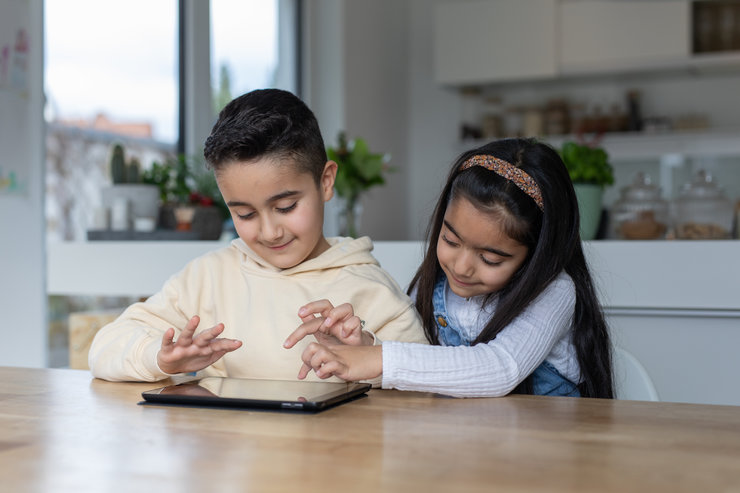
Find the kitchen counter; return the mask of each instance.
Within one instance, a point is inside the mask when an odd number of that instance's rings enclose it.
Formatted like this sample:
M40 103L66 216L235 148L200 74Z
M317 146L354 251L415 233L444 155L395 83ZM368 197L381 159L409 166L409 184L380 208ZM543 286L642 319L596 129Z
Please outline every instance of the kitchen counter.
M737 357L740 337L740 240L718 240L714 241L591 241L583 245L615 343L629 351L644 365L655 384L662 401L740 405L740 393L727 390L737 388L736 376L740 374L740 361ZM148 296L159 290L168 277L183 267L187 261L211 250L228 246L227 242L110 242L57 243L48 245L47 291L51 295L75 295ZM382 265L405 288L424 254L422 242L405 241L401 242L376 242L374 253Z
M665 309L726 311L740 316L740 240L717 240L713 241L593 241L584 243L584 250L593 273L604 306L609 309L660 310ZM78 295L144 296L157 292L167 278L179 270L190 260L209 251L227 246L228 242L177 241L119 242L88 242L50 243L48 247L47 290L49 294ZM374 255L404 288L408 284L423 255L423 243L412 241L375 241Z

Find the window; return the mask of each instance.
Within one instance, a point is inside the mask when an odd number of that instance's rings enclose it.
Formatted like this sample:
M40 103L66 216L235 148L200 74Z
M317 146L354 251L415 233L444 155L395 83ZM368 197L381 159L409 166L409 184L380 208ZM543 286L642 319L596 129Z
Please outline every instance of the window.
M211 77L214 96L213 108L216 113L232 98L251 90L270 87L277 87L295 92L297 84L295 76L297 55L294 42L296 34L297 3L285 0L211 0Z
M93 123L96 117L103 115L115 129L169 143L176 142L178 89L177 84L177 6L177 0L162 1L130 0L100 2L95 0L45 0L46 36L46 93L52 117L64 121L70 120ZM147 126L152 129L147 135Z
M44 0L45 36L45 82L47 134L46 210L47 222L47 241L84 241L101 207L101 189L111 184L109 165L113 144L120 143L125 147L127 157L138 159L144 169L177 153L183 111L180 95L178 62L181 49L179 37L180 2L176 0L106 0ZM297 55L297 0L211 0L212 84L214 101L232 97L255 88L273 86L296 91ZM69 312L115 310L135 300L126 298L58 295L49 298L49 320L50 366L67 366L68 362Z
M122 0L101 2L94 0L45 0L45 79L47 134L47 193L46 208L48 241L84 240L95 213L100 206L100 188L111 183L107 163L113 143L123 143L130 157L135 157L144 165L173 152L178 136L178 75L177 58L178 50L177 1Z

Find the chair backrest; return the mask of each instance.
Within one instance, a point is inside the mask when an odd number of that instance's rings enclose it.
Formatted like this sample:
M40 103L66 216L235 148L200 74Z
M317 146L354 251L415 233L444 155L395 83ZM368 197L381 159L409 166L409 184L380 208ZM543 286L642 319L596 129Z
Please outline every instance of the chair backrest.
M659 397L654 385L648 373L641 363L631 354L625 350L619 347L613 347L613 367L615 386L615 394L617 399L628 400L659 401Z

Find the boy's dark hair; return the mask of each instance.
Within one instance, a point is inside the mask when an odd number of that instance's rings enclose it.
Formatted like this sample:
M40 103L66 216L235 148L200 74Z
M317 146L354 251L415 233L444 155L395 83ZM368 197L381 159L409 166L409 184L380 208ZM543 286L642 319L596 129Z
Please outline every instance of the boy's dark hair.
M318 185L327 160L327 156L319 126L314 114L301 99L288 91L277 89L259 89L242 95L232 100L222 109L209 137L205 141L204 154L206 166L216 171L235 161L249 161L262 158L289 159L298 167L298 171L310 173Z
M573 339L583 381L578 386L583 397L613 398L613 390L610 340L607 327L583 253L579 231L579 214L576 196L565 165L554 149L533 139L503 139L461 154L453 165L432 217L427 233L428 247L425 257L408 289L417 288L416 307L420 314L429 342L439 344L431 299L437 278L443 274L436 254L438 239L447 205L455 198L464 197L481 210L497 214L502 219L507 236L529 247L528 257L505 288L498 292L498 303L494 314L473 344L489 342L510 323L564 270L571 278L577 291L573 323ZM540 210L535 201L509 180L478 165L462 171L461 164L474 155L492 155L521 169L534 179L541 190L544 208ZM529 378L515 391L526 391Z

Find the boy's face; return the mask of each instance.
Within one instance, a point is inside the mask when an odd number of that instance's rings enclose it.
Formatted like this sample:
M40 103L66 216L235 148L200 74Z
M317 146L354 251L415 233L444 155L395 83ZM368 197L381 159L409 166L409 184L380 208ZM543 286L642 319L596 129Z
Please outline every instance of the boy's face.
M291 162L264 158L253 161L230 163L216 173L216 180L233 219L238 236L259 256L274 266L283 269L292 267L323 253L330 246L323 235L324 203L332 198L337 166L333 161L327 162L318 187L310 174L297 172Z

